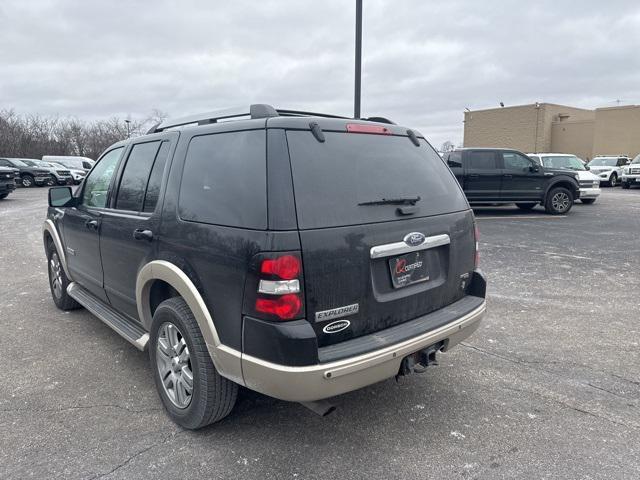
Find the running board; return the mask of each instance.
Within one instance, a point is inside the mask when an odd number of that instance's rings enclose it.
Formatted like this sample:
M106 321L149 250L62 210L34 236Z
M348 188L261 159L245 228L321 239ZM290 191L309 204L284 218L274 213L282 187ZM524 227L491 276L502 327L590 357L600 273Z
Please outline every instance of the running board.
M70 296L117 333L132 344L142 352L146 347L149 339L149 335L144 329L116 311L75 282L71 282L67 288L67 293Z

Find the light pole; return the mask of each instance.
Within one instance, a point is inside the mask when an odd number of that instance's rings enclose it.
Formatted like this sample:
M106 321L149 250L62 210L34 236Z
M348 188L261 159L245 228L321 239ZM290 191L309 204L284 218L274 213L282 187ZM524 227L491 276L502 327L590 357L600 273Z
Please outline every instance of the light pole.
M127 138L130 138L130 124L131 120L129 119L125 119L124 121L126 125L127 131Z
M354 97L354 118L358 119L361 115L361 66L362 44L362 7L363 5L362 0L356 0L356 15L355 38L355 74Z

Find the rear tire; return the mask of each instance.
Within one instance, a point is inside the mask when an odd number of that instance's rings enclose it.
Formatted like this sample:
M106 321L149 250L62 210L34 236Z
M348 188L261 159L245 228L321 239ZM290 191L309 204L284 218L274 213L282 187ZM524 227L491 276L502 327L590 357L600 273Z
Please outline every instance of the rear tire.
M35 180L33 176L29 174L23 174L21 178L21 185L26 188L30 188L34 186L35 184Z
M45 185L49 187L53 186L57 184L57 181L55 177L51 176L50 177L49 176L45 182Z
M516 206L522 210L532 210L536 205L536 203L516 203Z
M547 213L554 215L559 215L568 213L571 209L574 202L572 193L567 189L563 187L557 187L551 189L548 193L545 202L545 209Z
M615 173L613 173L610 178L609 182L609 186L611 187L615 187L617 182L617 174Z
M151 367L158 392L165 408L171 419L179 425L188 429L199 429L222 419L228 415L234 407L238 391L238 385L220 375L214 366L201 332L193 314L182 297L175 297L162 302L156 309L150 331L149 352Z
M581 202L584 204L592 204L597 200L595 199L581 199Z
M50 242L48 246L47 253L49 280L49 285L54 302L59 309L66 311L81 308L81 305L68 295L67 288L70 282L66 275L54 243Z

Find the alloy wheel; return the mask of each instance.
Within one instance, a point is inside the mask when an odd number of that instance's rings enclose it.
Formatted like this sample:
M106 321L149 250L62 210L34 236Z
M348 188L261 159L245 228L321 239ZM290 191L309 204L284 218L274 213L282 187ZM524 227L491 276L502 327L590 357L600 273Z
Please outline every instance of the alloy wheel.
M30 178L31 177L23 177L21 182L24 187L30 187L32 186L32 182Z
M63 293L62 270L60 261L57 252L53 252L50 259L49 263L51 283L52 289L54 294L56 298L60 299Z
M181 409L187 408L191 403L193 392L193 376L189 350L184 337L175 325L166 321L160 328L156 348L156 365L164 390L168 397L175 406Z
M564 192L557 192L552 198L552 205L555 210L561 213L567 211L570 205L570 199L568 195Z

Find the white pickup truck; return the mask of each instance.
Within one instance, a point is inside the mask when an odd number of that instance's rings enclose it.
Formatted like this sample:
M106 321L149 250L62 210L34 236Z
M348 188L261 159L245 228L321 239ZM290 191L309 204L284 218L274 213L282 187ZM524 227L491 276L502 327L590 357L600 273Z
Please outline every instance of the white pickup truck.
M623 189L627 189L634 185L640 186L640 155L637 155L631 163L623 168L621 179L621 185Z

